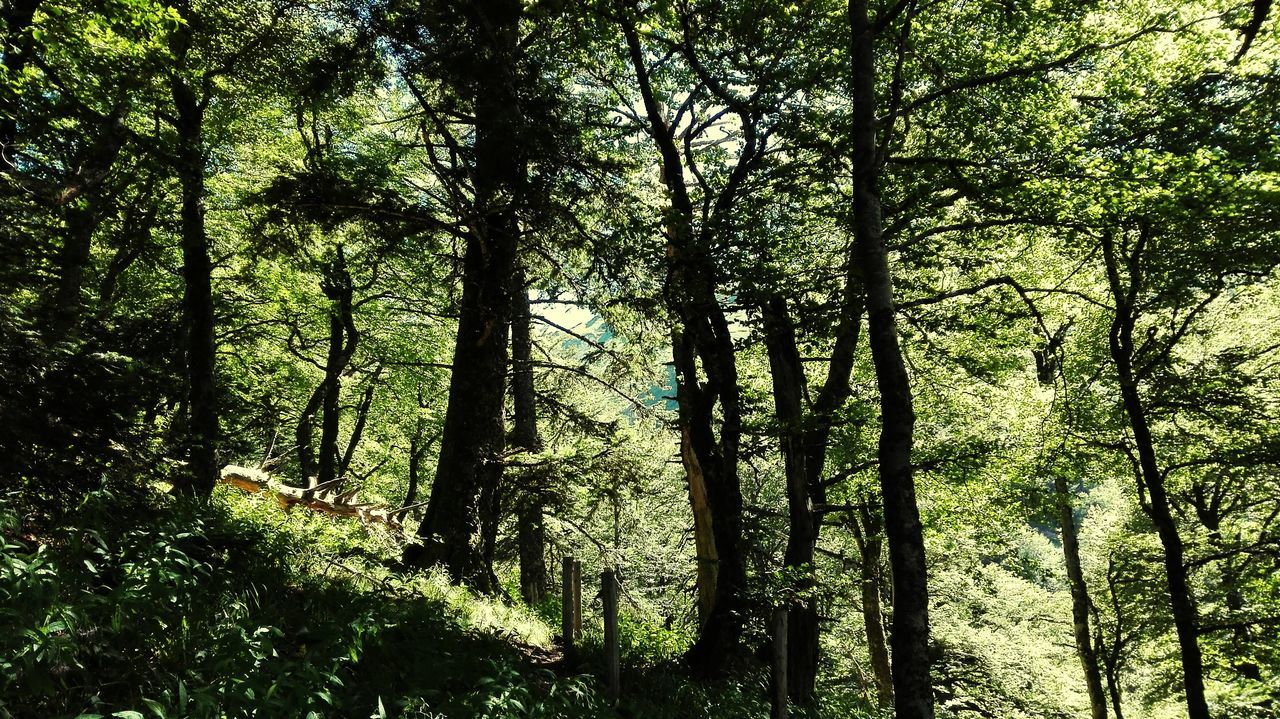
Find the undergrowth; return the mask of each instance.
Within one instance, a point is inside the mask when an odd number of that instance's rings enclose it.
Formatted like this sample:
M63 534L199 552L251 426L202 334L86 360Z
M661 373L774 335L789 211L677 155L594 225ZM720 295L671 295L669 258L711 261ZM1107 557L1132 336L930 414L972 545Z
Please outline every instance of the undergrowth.
M141 502L103 491L89 496L74 515L75 521L57 528L25 526L13 502L0 503L4 542L0 552L0 717L434 716L570 716L566 708L601 706L594 682L588 677L560 678L547 671L530 671L520 644L549 645L551 636L544 623L518 606L481 599L431 573L401 576L383 566L394 557L394 542L356 525L297 512L287 516L269 502L222 492L210 504L192 504L159 498Z
M70 517L48 527L32 522L12 496L0 500L0 717L396 717L723 717L768 716L761 676L707 685L690 682L675 663L682 644L670 631L624 615L623 636L627 689L618 708L609 708L593 672L599 656L598 632L590 629L577 662L568 667L555 663L549 605L533 610L514 602L478 597L434 572L406 574L394 570L399 544L382 530L299 511L285 513L271 501L223 489L208 503L187 502L148 493L101 491L90 494Z

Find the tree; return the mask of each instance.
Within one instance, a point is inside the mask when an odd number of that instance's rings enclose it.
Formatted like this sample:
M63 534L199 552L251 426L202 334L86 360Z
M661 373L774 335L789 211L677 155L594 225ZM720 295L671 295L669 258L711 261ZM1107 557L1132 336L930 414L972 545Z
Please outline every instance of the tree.
M929 666L928 593L923 534L916 500L911 454L914 419L910 382L901 353L895 321L895 307L890 266L881 223L880 201L877 187L880 162L877 151L876 104L875 30L870 19L866 0L849 1L851 94L853 102L853 127L851 134L853 177L853 224L865 291L869 330L868 335L880 394L881 430L878 455L885 524L894 588L894 611L891 637L896 715L901 719L933 717L933 697Z
M175 490L199 496L209 496L221 473L216 450L220 439L216 369L217 346L211 244L206 222L207 176L209 159L208 110L215 99L228 93L224 78L232 78L246 84L252 70L264 70L279 59L270 52L285 46L295 35L301 8L289 2L252 4L231 12L188 0L181 0L172 7L182 22L169 38L173 65L166 70L170 104L159 113L174 130L170 145L155 145L178 179L181 197L180 203L186 384L186 440L189 456L187 471L175 482ZM227 35L233 40L228 44L221 39Z
M497 459L504 447L503 409L510 316L510 279L515 267L519 230L516 219L526 170L520 143L523 121L518 109L520 4L509 0L487 0L463 11L466 28L479 39L468 61L476 75L470 80L475 112L474 216L468 219L458 335L439 461L428 507L418 534L427 542L425 553L413 561L444 564L456 581L466 580L483 589L493 589L492 570L485 566L480 514L494 511L501 469Z
M738 470L742 425L742 406L736 354L717 255L734 240L734 212L749 191L749 182L764 158L781 89L757 67L744 62L731 48L717 45L725 28L746 26L755 17L752 8L735 17L716 18L707 7L658 8L650 20L661 29L642 36L638 18L625 8L616 12L640 103L631 117L652 142L667 199L663 212L666 266L665 302L676 323L671 331L681 456L690 493L699 566L700 633L687 658L698 672L712 676L723 672L742 635L746 581L742 494ZM701 166L694 143L716 147L712 132L732 133L738 146L734 158L713 173ZM654 51L646 42L679 56L685 64L673 79L654 72ZM738 71L755 71L759 85L750 93L739 93L726 78ZM735 128L721 128L721 117L733 116ZM782 56L792 48L785 44L770 51Z
M542 441L539 433L534 380L532 326L532 315L523 270L517 269L512 278L512 395L514 414L513 428L509 440L510 446L535 454L542 450ZM547 596L546 541L543 487L537 475L524 477L524 485L516 498L521 594L528 605L538 604Z
M316 484L328 484L338 478L340 460L338 447L341 377L354 356L360 336L353 317L353 282L346 263L344 248L340 243L335 249L320 286L330 304L328 315L329 332L327 357L323 367L324 377L304 408L296 430L298 456L303 485L308 486L314 480ZM312 440L315 417L323 413L319 461L315 457Z
M1180 179L1153 197L1117 191L1108 204L1118 215L1108 213L1097 233L1098 251L1105 272L1109 313L1108 347L1128 431L1125 447L1132 463L1139 505L1152 522L1161 544L1168 599L1180 651L1183 689L1190 717L1210 717L1201 644L1205 634L1189 571L1200 564L1190 558L1181 521L1173 468L1179 463L1171 457L1162 458L1157 426L1164 417L1178 417L1188 406L1176 398L1181 394L1180 349L1191 342L1210 307L1222 294L1270 273L1276 265L1271 248L1277 222L1263 198L1269 193L1245 174L1238 181L1224 165L1270 163L1270 153L1249 151L1248 159L1234 155L1249 129L1227 125L1218 137L1210 137L1214 150L1197 146L1199 140L1182 135L1171 125L1160 127L1131 145L1127 141L1114 147L1129 156L1138 172L1181 172ZM1239 104L1224 97L1217 79L1204 79L1188 88L1173 87L1172 93L1190 92L1205 113L1249 113L1254 97ZM1210 402L1201 410L1208 422L1222 422ZM1185 251L1173 250L1170 243L1185 243L1193 234L1198 240ZM1204 161L1204 153L1217 151L1215 160Z

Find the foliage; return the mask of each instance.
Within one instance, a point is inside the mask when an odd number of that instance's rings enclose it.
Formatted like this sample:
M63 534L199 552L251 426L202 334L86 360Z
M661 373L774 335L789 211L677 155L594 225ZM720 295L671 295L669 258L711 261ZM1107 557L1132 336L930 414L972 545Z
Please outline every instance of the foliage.
M13 0L0 9L0 661L0 716L764 716L769 615L778 604L813 601L822 635L815 716L879 717L873 635L895 619L877 472L882 416L853 254L852 130L848 3L522 1L509 78L481 76L478 3L425 0ZM877 183L900 335L914 400L912 461L928 559L934 684L940 716L1067 717L1089 712L1072 610L1084 608L1113 713L1158 719L1183 712L1183 678L1164 558L1178 535L1214 716L1269 717L1280 704L1280 329L1280 44L1265 2L925 2L873 1ZM184 477L192 445L189 242L198 220L210 258L219 461L261 468L289 485L310 482L307 454L336 458L353 502L411 507L403 527L411 535L442 475L435 472L456 362L466 260L481 211L511 213L528 300L537 443L481 459L502 478L491 506L493 596L400 563L407 536L221 489L207 503L159 493ZM732 449L742 496L744 641L721 680L693 679L680 659L699 633L696 549L672 362L680 250L694 250L707 291L693 310L723 312L733 377L707 375L708 354L694 358L693 380L740 397L741 443ZM517 600L527 500L536 498L551 581L563 556L580 560L586 588L608 567L622 577L623 702L615 711L601 695L599 597L584 589L589 625L577 663L557 662L558 592L531 607ZM790 507L776 380L765 308L783 299L801 364L802 430L829 421L821 502ZM510 196L480 197L482 94L509 82L524 166ZM848 392L825 414L814 409L839 343L857 331ZM784 563L800 508L821 526L811 561ZM1168 492L1169 523L1151 511L1153 475ZM1066 551L1070 532L1079 534L1080 599ZM184 88L200 111L196 128L178 116ZM653 151L665 123L678 158ZM701 418L716 432L728 421L722 404ZM523 419L512 397L501 419L507 432ZM696 239L685 249L672 243L683 222ZM1134 396L1150 436L1135 433ZM647 104L635 63L650 72Z
M360 562L353 548L377 549L379 543L353 538L343 528L278 517L256 500L228 496L210 505L140 505L100 490L86 498L79 523L48 535L28 534L7 503L3 574L5 660L0 678L5 716L125 715L134 710L149 716L285 716L395 711L435 694L449 687L442 666L476 674L468 692L456 701L429 705L448 709L450 716L501 716L543 681L528 685L523 658L503 645L491 632L513 637L525 627L523 639L537 641L540 623L468 598L433 576L399 581L376 564ZM590 687L575 679L555 686L575 697L590 697ZM406 671L398 652L415 645L417 674ZM398 600L385 602L382 587L399 582ZM528 716L554 716L556 711L531 703Z

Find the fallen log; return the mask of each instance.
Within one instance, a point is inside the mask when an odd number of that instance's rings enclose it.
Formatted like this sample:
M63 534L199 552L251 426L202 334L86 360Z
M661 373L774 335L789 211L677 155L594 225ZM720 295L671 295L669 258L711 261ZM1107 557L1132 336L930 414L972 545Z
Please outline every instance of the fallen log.
M365 524L381 524L397 532L402 532L403 519L414 509L421 507L422 503L394 509L381 504L353 502L359 488L343 491L342 486L346 478L341 478L304 488L288 486L272 478L265 471L228 464L221 471L221 481L249 493L260 493L272 495L286 512L299 505L311 510L334 516L355 517Z

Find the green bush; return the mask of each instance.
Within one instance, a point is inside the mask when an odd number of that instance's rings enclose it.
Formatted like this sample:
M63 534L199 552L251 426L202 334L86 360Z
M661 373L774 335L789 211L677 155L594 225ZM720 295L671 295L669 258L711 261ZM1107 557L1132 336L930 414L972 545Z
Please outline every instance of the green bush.
M600 665L599 630L592 624L573 676L550 671L552 620L559 620L556 599L536 608L475 596L437 572L403 574L391 568L399 546L381 530L301 511L284 513L269 499L220 490L209 503L189 503L159 496L103 491L89 495L74 514L74 525L55 528L22 527L11 502L0 501L0 719L15 717L382 717L527 719L635 716L724 718L767 715L765 678L754 674L709 684L693 683L678 663L689 637L636 613L621 613L625 692L618 712L607 706L595 673Z
M238 534L246 529L215 509L179 505L162 512L153 507L124 507L109 492L92 494L80 508L81 526L62 528L40 537L6 538L0 551L0 656L0 714L7 716L90 716L144 710L148 716L291 715L329 708L372 624L347 622L326 627L324 642L306 646L288 620L291 613L263 599L286 596L290 587L277 581L289 575L278 545L261 534Z

